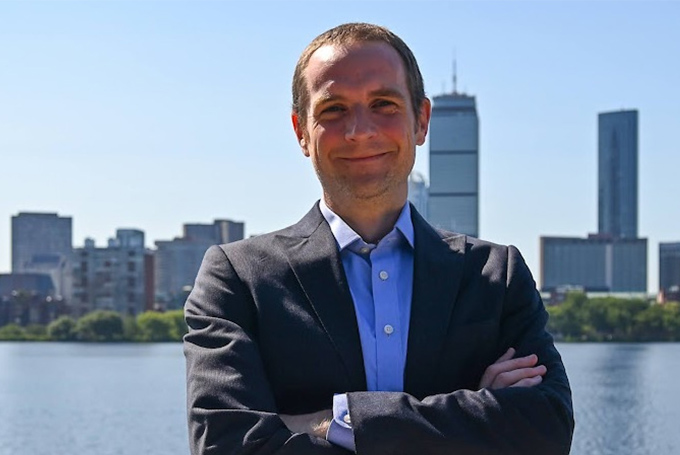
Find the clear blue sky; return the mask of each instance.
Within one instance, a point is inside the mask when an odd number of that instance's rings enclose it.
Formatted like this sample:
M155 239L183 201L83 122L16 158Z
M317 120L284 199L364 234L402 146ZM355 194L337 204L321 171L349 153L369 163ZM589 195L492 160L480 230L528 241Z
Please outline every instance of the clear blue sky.
M680 205L677 186L680 161L680 2L663 1L517 1L367 1L363 2L305 1L137 1L5 1L0 1L0 273L10 270L10 217L21 211L49 211L73 217L74 245L82 245L84 237L93 237L101 246L120 226L144 229L148 244L180 235L182 223L227 218L246 221L246 235L266 232L296 222L321 194L310 163L298 149L289 121L291 75L298 55L310 40L326 29L346 21L369 21L389 26L410 45L419 60L429 96L450 90L453 49L458 57L458 88L476 96L481 126L481 238L518 245L539 280L538 242L541 235L583 236L597 230L597 113L629 107L640 111L639 232L649 238L649 289L658 289L658 241L680 241ZM427 144L419 149L416 169L428 175Z

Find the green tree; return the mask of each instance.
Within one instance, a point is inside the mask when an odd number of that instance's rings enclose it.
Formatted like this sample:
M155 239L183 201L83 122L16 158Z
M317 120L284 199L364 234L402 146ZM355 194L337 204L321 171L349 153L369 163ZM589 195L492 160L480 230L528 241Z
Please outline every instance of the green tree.
M564 302L559 305L547 308L550 316L548 328L551 332L568 340L582 340L585 334L586 320L585 309L587 305L587 298L585 294L580 292L569 292Z
M48 338L46 326L39 324L31 324L26 326L23 330L25 335L26 340L37 341L46 341Z
M161 341L170 341L173 339L172 335L174 327L172 321L169 319L162 313L152 311L148 311L141 314L137 317L138 335L139 340L144 341L160 342Z
M77 339L84 341L118 341L122 340L124 331L122 318L118 313L110 311L101 311L101 310L87 314L79 319L76 324L76 333Z
M76 335L75 328L76 330L76 322L71 317L65 316L61 316L50 323L47 327L47 333L49 338L56 341L70 341L75 339Z
M680 303L676 302L672 302L664 304L664 312L663 316L664 320L664 325L669 335L668 341L680 341Z
M127 315L123 319L123 328L124 326L123 339L130 341L135 341L139 339L139 330L136 317Z
M184 318L184 313L182 309L164 312L163 316L171 323L172 327L171 336L173 340L181 341L183 337L188 331L188 327Z
M0 327L0 341L22 341L26 339L23 328L17 324L7 324L7 325Z

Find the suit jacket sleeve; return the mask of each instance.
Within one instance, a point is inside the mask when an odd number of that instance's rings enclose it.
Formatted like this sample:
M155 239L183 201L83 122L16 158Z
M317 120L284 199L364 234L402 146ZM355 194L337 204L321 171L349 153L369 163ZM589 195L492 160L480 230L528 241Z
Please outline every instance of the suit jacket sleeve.
M516 348L518 357L534 353L538 355L540 363L547 367L547 373L541 385L530 388L509 388L498 390L455 390L445 393L428 396L420 400L406 393L390 392L355 392L347 394L358 454L454 454L458 455L509 454L569 454L573 428L573 419L570 390L563 364L550 336L545 330L547 315L528 268L518 251L513 247L507 247L507 277L505 295L500 316L500 329L499 346Z
M304 434L292 434L278 416L274 397L266 376L255 339L256 319L251 294L235 271L226 254L220 247L211 247L206 254L194 287L186 303L185 316L190 330L183 341L187 365L187 392L190 447L192 455L207 454L316 454L341 455L349 453L321 439Z

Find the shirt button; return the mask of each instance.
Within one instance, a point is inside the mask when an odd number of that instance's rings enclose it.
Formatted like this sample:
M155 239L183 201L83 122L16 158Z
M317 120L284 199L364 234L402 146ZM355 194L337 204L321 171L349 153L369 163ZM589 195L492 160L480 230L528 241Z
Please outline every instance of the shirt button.
M349 413L348 413L344 415L343 420L346 424L351 425L351 419Z
M388 324L384 326L384 330L385 334L390 335L394 332L394 327Z
M388 279L389 276L387 272L383 270L379 274L380 279L384 281Z
M361 248L360 249L360 253L363 254L368 254L370 250L368 247L363 247Z

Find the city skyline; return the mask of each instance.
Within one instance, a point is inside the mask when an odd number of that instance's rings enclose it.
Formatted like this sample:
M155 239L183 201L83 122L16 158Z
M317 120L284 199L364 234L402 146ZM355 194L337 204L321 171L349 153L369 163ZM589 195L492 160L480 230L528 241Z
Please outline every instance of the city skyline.
M72 217L74 247L90 236L102 245L117 227L145 230L147 240L178 237L183 223L224 217L246 221L247 236L281 228L298 220L321 193L310 163L301 154L290 125L290 80L296 59L306 44L318 33L341 22L360 20L385 24L405 39L419 59L429 97L450 91L454 47L458 64L458 89L476 97L480 123L480 236L487 240L518 245L538 281L538 247L540 235L570 236L597 231L597 113L631 109L639 111L639 236L648 238L649 291L658 289L658 243L680 241L680 210L670 186L680 162L674 128L678 121L680 66L672 57L680 53L679 2L393 2L293 2L267 4L268 16L262 16L263 1L246 4L219 2L28 2L0 2L0 63L9 70L0 72L0 158L4 171L0 181L0 255L0 273L10 272L10 217L21 212L53 212ZM428 143L418 150L415 170L429 177Z

